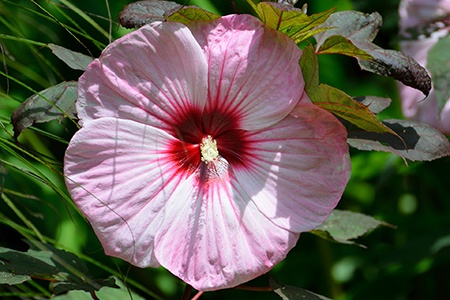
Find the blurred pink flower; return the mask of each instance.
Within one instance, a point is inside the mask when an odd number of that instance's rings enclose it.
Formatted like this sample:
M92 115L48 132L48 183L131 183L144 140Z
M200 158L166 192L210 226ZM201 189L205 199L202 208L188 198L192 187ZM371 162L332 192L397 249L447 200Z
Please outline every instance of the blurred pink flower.
M156 267L161 265L196 289L211 290L236 286L267 272L285 257L287 253L296 243L300 232L309 231L322 223L339 201L350 175L350 166L345 128L329 113L312 104L304 91L304 83L298 61L302 53L294 42L284 35L267 28L256 18L246 15L232 15L210 22L198 22L189 27L176 23L152 23L114 42L89 66L79 82L78 114L82 127L72 138L65 157L65 172L68 189L74 201L92 225L107 254L121 258L139 267Z
M403 112L406 117L430 124L445 133L450 135L450 99L446 103L443 109L439 112L435 93L433 88L427 98L419 91L399 83L399 89ZM399 27L403 35L407 35L407 30L413 28L420 26L424 26L442 16L450 13L450 0L402 0L399 7L400 22ZM433 46L437 43L440 38L448 34L450 28L446 25L442 24L442 28L436 31L429 36L420 36L419 39L411 39L400 41L400 50L414 58L422 66L426 67L428 59L428 53Z

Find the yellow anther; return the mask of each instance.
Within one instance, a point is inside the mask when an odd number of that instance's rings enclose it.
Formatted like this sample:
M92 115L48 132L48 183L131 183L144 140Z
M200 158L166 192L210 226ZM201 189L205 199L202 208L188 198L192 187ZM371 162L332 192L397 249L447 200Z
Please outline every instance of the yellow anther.
M202 138L202 141L200 146L201 156L201 160L207 164L212 161L217 159L219 155L219 153L216 140L213 140L211 136L209 135L206 137Z

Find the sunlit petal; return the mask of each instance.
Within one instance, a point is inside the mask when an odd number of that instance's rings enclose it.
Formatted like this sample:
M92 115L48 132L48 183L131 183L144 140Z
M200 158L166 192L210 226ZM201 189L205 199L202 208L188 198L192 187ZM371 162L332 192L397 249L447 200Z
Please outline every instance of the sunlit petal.
M300 232L310 230L322 223L336 205L348 180L350 168L345 128L329 113L313 105L304 91L304 84L298 61L302 51L286 36L266 27L256 18L246 15L231 15L209 22L194 22L188 30L184 25L173 23L156 23L143 27L115 42L105 50L100 58L90 65L80 80L78 111L82 127L72 139L66 153L64 171L69 192L77 205L91 223L107 254L121 258L139 267L162 265L175 275L198 290L214 290L236 286L267 272L284 258L297 241Z
M237 181L242 183L242 187L265 216L280 227L297 232L309 231L322 223L334 208L340 199L348 180L350 173L350 165L345 129L335 117L326 111L312 104L305 104L297 106L289 117L266 130L254 133L249 139L251 157L248 162L248 167L235 170Z
M304 82L298 62L302 52L293 41L285 35L266 27L258 20L248 15L234 15L224 17L212 22L198 22L190 27L195 37L205 52L207 58L209 79L208 78L209 94L207 107L224 111L239 117L242 129L251 130L259 129L269 126L285 117L289 113L299 100L304 87Z
M162 128L169 128L175 121L177 117L189 108L202 108L206 100L207 86L207 67L204 55L191 33L184 25L176 23L157 23L146 26L115 41L103 51L101 57L91 64L79 81L79 99L77 103L77 112L82 121L103 117L118 117L132 120Z
M163 131L133 121L110 118L102 118L87 123L87 125L75 134L66 153L65 164L66 183L73 199L92 225L107 254L119 257L136 265L143 267L159 265L153 254L154 249L153 240L161 222L159 214L174 189L187 174L178 169L165 150L174 139Z
M202 290L213 290L232 287L243 283L269 271L276 264L284 258L286 254L295 244L298 238L298 234L281 228L269 221L256 207L243 187L248 182L240 182L234 178L231 168L221 176L205 184L198 183L198 177L193 175L179 186L165 206L163 221L158 232L155 237L155 254L158 260L162 265L197 289Z

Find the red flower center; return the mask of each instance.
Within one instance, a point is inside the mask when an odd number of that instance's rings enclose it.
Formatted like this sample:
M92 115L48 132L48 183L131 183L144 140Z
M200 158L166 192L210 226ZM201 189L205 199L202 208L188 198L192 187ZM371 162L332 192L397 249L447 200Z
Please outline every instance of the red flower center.
M190 110L185 114L173 125L171 134L179 139L171 145L169 151L175 163L179 164L180 168L193 171L198 168L199 164L202 163L201 146L205 138L211 137L212 143L215 142L220 156L224 158L228 163L234 167L243 166L249 151L249 143L247 139L248 133L238 127L239 118L229 113L224 113L218 110L202 112L199 110Z

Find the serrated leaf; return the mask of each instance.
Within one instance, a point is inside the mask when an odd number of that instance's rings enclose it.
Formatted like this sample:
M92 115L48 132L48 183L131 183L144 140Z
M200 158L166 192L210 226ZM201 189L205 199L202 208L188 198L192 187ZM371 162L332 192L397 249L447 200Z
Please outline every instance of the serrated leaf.
M363 49L368 53L374 57L370 60L364 60L358 59L358 62L362 69L384 76L393 78L408 86L415 88L421 91L424 95L428 95L431 88L431 79L425 69L412 58L401 52L393 50L389 50L383 49L371 43L355 43L359 48Z
M156 21L161 21L165 20L165 15L173 10L181 7L182 6L174 2L169 1L149 0L144 1L139 1L131 3L125 6L119 15L119 23L126 28L138 28Z
M450 36L446 36L438 40L438 42L432 47L428 53L427 67L431 74L434 89L439 110L439 116L441 111L447 102L450 98L450 50Z
M20 133L24 130L35 123L42 123L57 119L61 119L65 117L74 117L76 111L75 104L77 97L77 82L72 81L68 82L63 82L44 90L39 93L28 98L12 113L11 120L13 125L14 135L16 140Z
M360 96L356 97L353 97L354 100L366 106L372 113L377 114L384 110L385 109L390 106L391 102L391 99L387 98L380 97L374 96Z
M80 281L76 282L74 282L69 280L66 280L62 281L54 282L52 288L53 294L58 295L66 293L69 291L78 290L89 292L93 292L94 291L91 285L92 284L85 283ZM100 287L111 287L112 289L116 289L118 288L115 283L115 279L113 278L107 278L109 279L95 280L93 281ZM95 291L97 290L96 288Z
M395 134L389 128L382 124L374 114L364 105L356 101L351 97L342 91L338 89L325 84L320 84L318 88L307 91L308 95L315 104L327 110L337 116L351 123L368 132L385 133L389 132Z
M178 22L187 25L192 22L197 21L211 21L221 17L220 16L195 6L187 6L176 10L167 17L169 21Z
M270 279L269 283L274 292L280 296L284 300L332 300L328 298L321 295L316 294L305 289L287 285L282 285L278 284L274 279Z
M410 57L398 51L382 49L374 44L372 42L378 32L382 22L381 16L378 13L366 14L354 11L334 12L320 27L326 27L331 29L315 35L318 50L331 35L340 35L348 39L358 48L368 53L373 57L369 59L363 58L357 58L358 62L362 69L384 76L388 76L400 81L404 84L420 90L427 96L431 88L431 80L426 71L423 67Z
M111 279L103 280L93 280L89 278L88 270L83 261L73 254L62 250L59 250L50 245L41 243L34 241L29 243L31 247L27 252L18 251L11 249L0 247L0 278L5 280L5 282L0 281L0 283L15 284L21 283L32 278L44 279L53 282L61 282L67 286L59 290L63 292L70 290L83 290L89 292L97 291L104 286L116 287L114 283Z
M332 13L327 20L319 27L327 27L330 29L314 36L317 42L317 48L323 44L328 37L335 35L340 35L351 40L371 42L376 36L382 24L382 16L376 12L371 14L367 14L355 11L345 11L341 12Z
M116 282L119 288L114 288L107 286L102 287L99 291L95 293L98 299L109 299L114 300L119 299L123 299L144 300L144 298L135 292L133 291L117 278L111 278L108 280L112 280ZM92 300L91 294L83 291L75 291L73 290L63 295L59 295L52 298L54 300Z
M334 36L329 36L319 48L317 52L319 54L340 54L358 58L365 60L373 59L372 55L371 55L355 46L350 40L340 35L332 35Z
M387 226L392 226L369 216L359 213L341 210L334 210L323 224L311 231L313 233L324 238L340 243L349 244L355 244L352 240L357 238L382 225Z
M393 153L413 161L428 161L443 157L450 155L450 144L447 138L438 130L427 124L417 122L408 120L386 120L382 122L394 131L397 135L401 137L403 141L399 141L397 137L390 134L381 134L358 131L348 131L348 143L353 147L362 150L373 150Z
M4 284L13 285L20 284L27 281L31 279L31 277L26 275L19 275L13 274L9 272L4 272L0 271L0 284ZM5 261L4 263L0 258L0 270L2 269L2 265L5 265ZM1 249L0 247L0 251L1 253Z
M47 46L49 47L56 56L64 62L71 68L77 70L82 70L82 71L86 70L87 66L93 61L93 58L84 54L76 52L54 44L48 44Z
M84 291L76 290L72 290L62 295L58 295L54 297L52 297L52 300L92 300L92 296L91 294ZM116 299L114 298L108 298L111 299ZM98 298L101 299L103 298Z
M305 83L305 90L307 91L314 88L318 87L320 83L319 80L319 69L318 58L312 46L309 45L304 48L303 53L301 57L299 62L302 72Z
M269 27L277 30L286 34L290 37L297 43L299 43L314 35L328 29L326 28L315 28L325 22L328 17L335 9L332 9L309 16L301 10L289 5L279 3L265 2L260 2L256 7L256 11L260 19Z
M303 22L307 21L308 17L302 10L296 8L291 5L287 5L278 3L266 2L259 2L256 8L258 15L263 22L269 27L283 32L288 28L296 25Z
M318 69L318 60L316 55L312 46L306 46L300 60L300 64L305 82L305 90L313 103L329 111L339 117L367 131L381 133L386 132L390 132L395 135L389 128L382 124L372 112L364 105L356 101L351 97L342 91L338 89L325 84L319 84Z
M256 10L256 4L258 4L258 3L262 1L260 0L246 0L246 3L252 7L254 7Z

